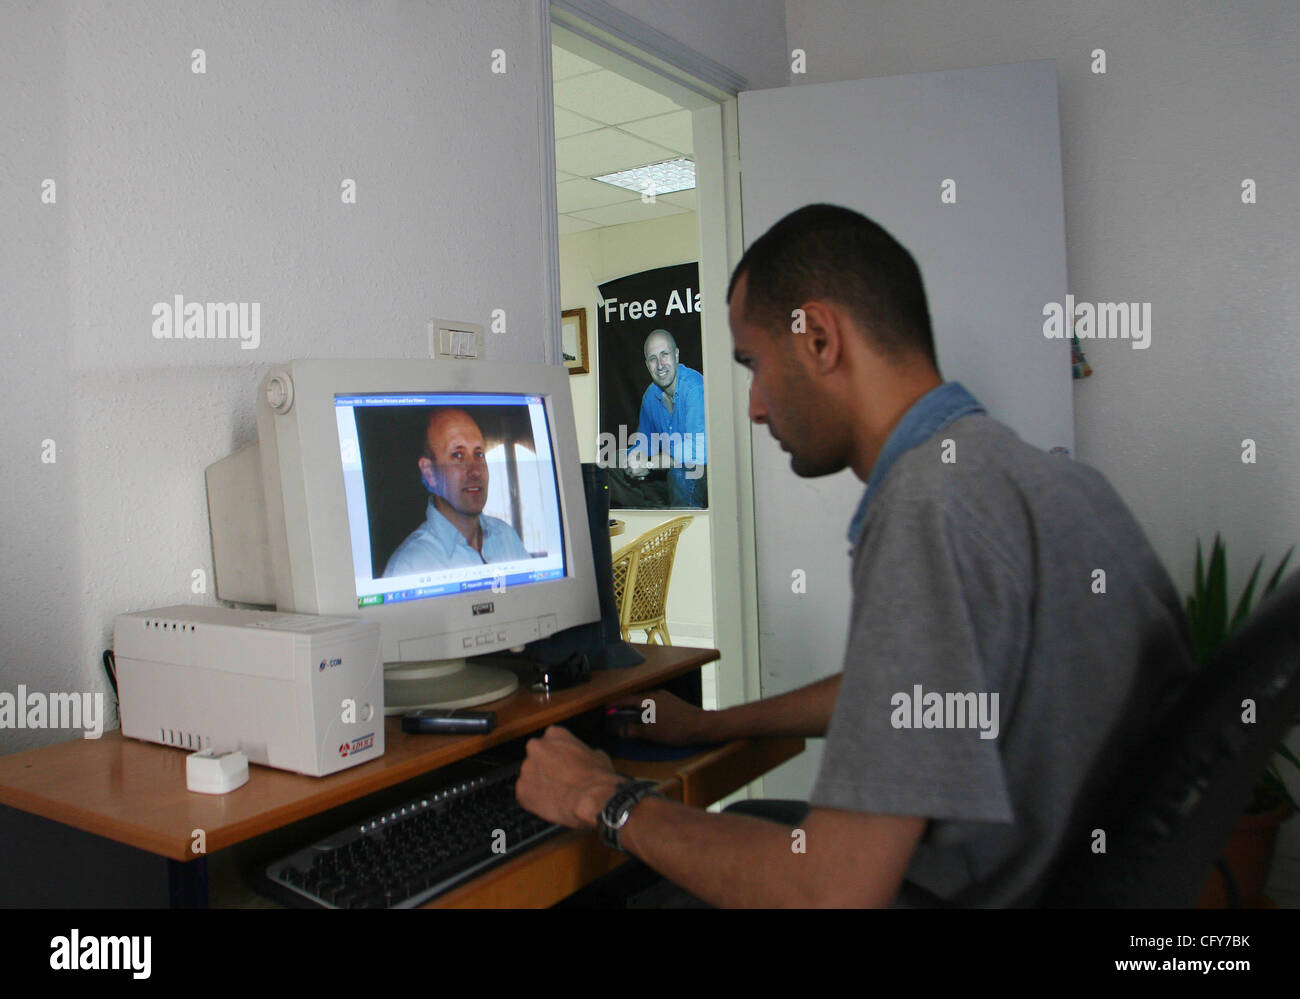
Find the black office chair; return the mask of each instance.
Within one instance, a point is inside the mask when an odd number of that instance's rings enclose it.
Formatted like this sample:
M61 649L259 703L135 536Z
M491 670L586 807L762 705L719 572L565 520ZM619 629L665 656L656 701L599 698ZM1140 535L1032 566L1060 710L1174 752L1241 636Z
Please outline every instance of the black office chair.
M1179 697L1142 753L1127 763L1121 780L1106 796L1111 805L1080 829L1040 902L1043 906L1147 908L1192 906L1275 751L1300 713L1300 575L1298 571L1280 585L1223 647L1206 670L1196 676ZM1092 852L1092 828L1106 831L1106 853ZM1243 700L1253 699L1256 709L1254 724L1243 723ZM1229 898L1236 893L1229 880Z

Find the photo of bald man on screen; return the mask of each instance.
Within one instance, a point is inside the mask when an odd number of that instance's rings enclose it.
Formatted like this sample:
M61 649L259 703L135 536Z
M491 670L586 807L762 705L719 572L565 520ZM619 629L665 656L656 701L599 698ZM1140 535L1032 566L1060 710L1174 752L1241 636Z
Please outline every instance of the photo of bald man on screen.
M399 545L387 562L383 577L394 577L450 568L460 568L532 557L515 530L507 521L482 513L488 499L489 475L484 435L471 414L460 408L442 408L433 410L427 424L423 451L417 459L420 476L429 494L425 521Z

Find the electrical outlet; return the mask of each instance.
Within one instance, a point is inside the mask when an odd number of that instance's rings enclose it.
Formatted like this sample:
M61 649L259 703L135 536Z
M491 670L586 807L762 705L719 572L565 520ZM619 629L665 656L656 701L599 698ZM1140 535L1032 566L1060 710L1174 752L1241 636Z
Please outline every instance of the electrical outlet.
M482 356L483 336L483 328L481 324L437 319L429 319L427 326L429 341L429 353L431 357L468 360L477 359Z

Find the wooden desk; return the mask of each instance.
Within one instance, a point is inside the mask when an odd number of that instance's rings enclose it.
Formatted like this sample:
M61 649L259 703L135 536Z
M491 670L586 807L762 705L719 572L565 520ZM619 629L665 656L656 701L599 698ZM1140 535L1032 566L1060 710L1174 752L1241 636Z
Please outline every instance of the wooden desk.
M97 740L76 739L0 758L0 803L171 861L169 876L200 866L199 879L206 879L204 856L193 850L200 830L209 855L374 794L593 709L619 697L658 686L719 657L716 651L680 647L640 646L647 662L631 669L597 672L586 685L546 695L521 690L492 706L499 726L487 736L414 736L401 732L399 718L386 719L386 752L382 758L322 779L254 765L249 783L225 796L190 793L185 786L185 751L124 738L117 730ZM598 844L590 834L573 832L559 837L438 900L438 904L550 905L623 859ZM626 764L625 772L660 778L668 795L704 805L745 784L803 749L801 739L733 743L676 763ZM206 884L193 899L206 904Z

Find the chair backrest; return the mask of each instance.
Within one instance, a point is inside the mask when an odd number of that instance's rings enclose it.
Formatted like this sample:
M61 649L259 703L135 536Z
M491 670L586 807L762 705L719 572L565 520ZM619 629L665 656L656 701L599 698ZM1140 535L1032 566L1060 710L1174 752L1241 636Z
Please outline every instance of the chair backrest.
M1208 667L1191 681L1107 797L1112 804L1084 825L1039 904L1076 907L1188 907L1193 905L1269 761L1300 713L1300 575L1298 571L1278 587L1224 646ZM1094 852L1092 828L1106 831L1105 853Z
M630 628L636 628L662 622L666 616L666 603L678 539L681 533L695 519L691 514L674 518L647 531L612 555L615 596L620 608L620 627L625 635Z

